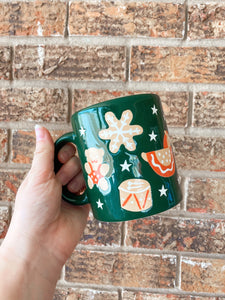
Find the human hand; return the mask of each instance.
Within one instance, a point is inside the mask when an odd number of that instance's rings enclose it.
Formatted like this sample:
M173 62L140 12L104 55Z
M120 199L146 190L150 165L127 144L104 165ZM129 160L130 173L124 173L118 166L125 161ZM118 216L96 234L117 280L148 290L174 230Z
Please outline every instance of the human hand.
M12 219L9 230L1 248L3 255L7 256L6 252L27 264L32 263L32 269L35 269L40 275L44 275L50 281L55 282L58 278L62 267L79 241L86 225L89 209L89 205L81 206L73 206L61 200L62 185L68 184L68 189L72 192L77 192L85 186L80 163L78 158L74 156L76 150L72 145L68 144L61 149L58 155L60 162L64 164L56 175L54 172L54 143L47 129L40 127L36 127L36 148L31 169L19 189L16 197L14 213Z

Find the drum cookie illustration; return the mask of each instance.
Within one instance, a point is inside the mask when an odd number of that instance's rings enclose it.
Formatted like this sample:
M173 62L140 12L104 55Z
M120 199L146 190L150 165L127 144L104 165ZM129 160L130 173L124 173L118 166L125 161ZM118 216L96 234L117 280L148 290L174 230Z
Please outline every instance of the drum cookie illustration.
M149 209L152 205L152 201L151 188L149 182L143 179L129 179L127 180L122 182L119 187L121 207L126 210L136 212L143 211Z
M146 153L143 152L141 155L144 160L147 161L154 171L159 175L163 177L171 177L175 172L175 162L173 157L172 148L170 145L168 133L169 132L165 131L163 143L164 148L159 150L153 151Z

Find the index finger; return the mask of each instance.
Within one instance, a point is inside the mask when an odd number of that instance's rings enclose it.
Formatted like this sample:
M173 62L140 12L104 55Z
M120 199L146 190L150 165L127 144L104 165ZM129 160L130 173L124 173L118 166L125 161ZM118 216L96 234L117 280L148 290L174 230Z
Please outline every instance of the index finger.
M76 149L74 145L70 143L67 143L67 144L63 146L60 150L58 154L58 158L61 163L63 164L70 160L75 154L76 153Z

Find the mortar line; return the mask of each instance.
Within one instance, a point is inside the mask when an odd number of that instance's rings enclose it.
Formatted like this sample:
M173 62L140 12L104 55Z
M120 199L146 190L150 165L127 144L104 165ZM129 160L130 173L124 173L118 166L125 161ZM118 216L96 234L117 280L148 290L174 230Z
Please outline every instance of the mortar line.
M157 91L162 91L167 92L171 91L176 92L196 92L200 91L211 92L225 92L225 84L223 83L219 84L215 83L192 83L170 82L157 82L151 81L147 82L141 82L129 81L128 83L120 81L88 81L90 80L77 81L67 80L69 81L55 80L47 80L43 79L39 80L32 80L28 79L24 80L13 80L12 82L5 80L0 80L0 88L22 88L20 89L29 88L60 88L64 89L71 88L69 89L102 90L110 90L142 92Z
M69 4L70 6L69 2L67 2L66 7L66 13L65 24L64 33L64 37L66 40L69 36Z
M69 124L73 111L72 105L73 101L73 92L69 87L67 91L68 103L68 118L67 120Z
M187 128L191 128L193 123L194 115L194 108L193 101L194 101L193 99L194 95L193 91L189 91L188 96L188 108L187 123Z
M184 29L184 35L183 40L186 41L188 36L188 0L185 0L184 3L185 14Z
M165 258L169 257L174 258L179 254L183 257L197 258L201 259L224 260L225 258L225 254L215 253L195 252L183 251L183 252L175 250L162 250L158 249L142 248L137 248L139 247L134 248L133 246L120 247L110 246L100 246L86 245L78 244L76 248L76 251L85 251L101 253L114 254L135 254L139 255L144 254L152 256L161 256Z
M208 48L225 47L225 41L223 38L207 39L202 39L190 40L183 37L181 38L165 38L157 37L159 38L145 36L141 37L125 36L90 36L92 35L83 36L79 35L75 36L71 35L67 36L64 34L66 36L50 36L46 37L34 36L0 36L0 42L1 46L9 46L26 45L31 46L38 47L38 45L49 46L55 46L80 47L84 47L88 46L92 47L103 46L109 46L114 47L122 46L124 47L128 45L131 46L138 46L161 47L193 47Z
M119 286L109 285L90 283L77 283L69 281L59 281L56 287L73 288L84 290L90 289L92 290L101 291L118 292L118 289L121 289L122 291L139 292L155 294L169 294L193 296L220 297L224 297L224 294L220 293L195 292L179 290L175 288L148 288L134 287L124 286L126 287Z
M177 268L175 281L175 285L177 289L181 290L181 272L182 274L181 265L181 255L179 254L177 254Z
M131 48L132 47L128 46L126 48L126 64L125 62L126 68L125 81L128 82L130 81L130 69L131 65L130 67L131 59Z

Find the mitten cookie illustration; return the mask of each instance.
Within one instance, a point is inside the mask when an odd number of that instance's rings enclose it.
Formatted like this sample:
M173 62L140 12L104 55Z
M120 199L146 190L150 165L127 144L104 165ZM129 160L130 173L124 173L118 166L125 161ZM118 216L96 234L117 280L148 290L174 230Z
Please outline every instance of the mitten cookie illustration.
M143 152L141 155L144 160L147 161L154 171L159 175L163 177L168 177L172 176L175 172L175 162L173 157L172 148L170 145L168 133L169 132L165 131L163 143L164 148L162 149L146 153Z
M103 149L94 148L90 148L86 150L85 151L85 156L87 157L87 161L84 166L86 171L88 175L88 185L91 190L95 185L102 190L105 191L109 188L109 184L106 178L105 177L109 171L109 165L105 163L103 163L104 151Z
M152 200L151 189L150 185L146 180L142 179L128 179L120 184L119 189L120 193L120 197L121 207L126 210L135 212L142 211L149 209L152 205Z

